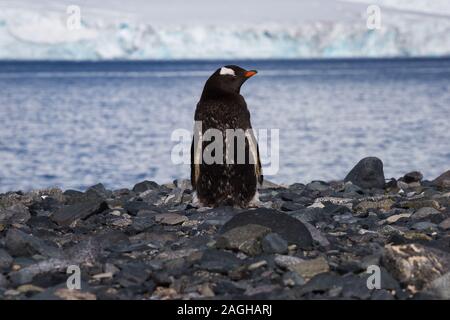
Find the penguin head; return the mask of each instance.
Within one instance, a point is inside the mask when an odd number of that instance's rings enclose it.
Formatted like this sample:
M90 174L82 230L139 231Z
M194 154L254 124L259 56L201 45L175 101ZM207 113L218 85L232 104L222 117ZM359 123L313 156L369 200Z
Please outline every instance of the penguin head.
M255 75L258 72L255 70L246 70L238 66L234 65L227 65L216 70L210 77L205 84L204 93L209 94L218 94L222 93L229 94L239 94L241 86L251 77Z

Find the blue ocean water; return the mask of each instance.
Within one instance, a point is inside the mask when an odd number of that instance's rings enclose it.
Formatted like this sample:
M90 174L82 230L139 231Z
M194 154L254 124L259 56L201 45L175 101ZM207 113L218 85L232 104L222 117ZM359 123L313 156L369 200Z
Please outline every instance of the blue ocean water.
M145 178L164 184L176 178L189 178L189 166L172 164L171 151L176 142L170 140L174 129L192 130L194 111L205 81L215 69L231 62L211 61L179 61L174 62L105 62L99 63L49 62L0 62L0 192L19 189L26 190L54 186L79 189L101 182L110 188L130 187ZM280 162L278 174L266 178L278 183L308 182L312 180L341 180L357 161L366 156L376 156L383 159L386 177L398 177L412 170L420 170L428 180L450 168L450 59L396 59L388 60L233 61L246 68L259 70L258 75L249 80L241 89L250 109L254 129L280 129Z

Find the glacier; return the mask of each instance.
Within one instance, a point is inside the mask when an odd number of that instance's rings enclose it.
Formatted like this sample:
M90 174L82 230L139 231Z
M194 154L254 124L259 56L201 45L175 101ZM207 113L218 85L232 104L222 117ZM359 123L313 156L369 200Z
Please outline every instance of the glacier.
M243 23L236 21L229 23L198 22L161 24L149 22L144 19L127 18L125 14L114 19L108 19L92 15L82 16L82 27L77 30L69 30L66 26L67 13L63 10L34 10L30 8L16 8L12 6L1 7L0 16L0 60L136 60L159 59L163 60L194 59L282 59L310 58L399 57L431 57L450 56L450 15L434 15L434 11L413 12L409 6L405 12L399 11L402 7L382 11L382 28L378 30L367 30L365 10L359 10L360 14L353 19L323 19L311 21L301 19L278 23L274 21ZM352 0L360 5L363 0ZM366 5L357 8L365 9Z

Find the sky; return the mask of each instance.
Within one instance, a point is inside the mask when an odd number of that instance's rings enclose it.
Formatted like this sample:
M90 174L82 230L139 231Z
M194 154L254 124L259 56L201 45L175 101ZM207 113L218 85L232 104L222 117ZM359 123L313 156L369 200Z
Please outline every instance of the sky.
M86 0L0 0L0 7L32 9L37 11L62 10L69 5L78 5L90 15L97 15L102 17L119 18L128 17L150 23L161 24L182 24L189 23L214 24L243 22L248 23L266 23L270 22L283 23L298 23L316 21L345 21L359 19L369 4L376 4L382 6L387 11L399 11L450 17L450 1L446 0L312 0L232 0L222 1L200 0L109 0L98 1Z
M229 0L225 1L193 0L188 1L178 0L152 0L148 1L142 0L129 0L125 1L115 0L98 1L78 0L47 0L41 1L19 0L0 0L1 6L40 10L63 10L67 5L74 4L78 5L89 15L96 15L113 19L119 16L122 18L126 16L134 20L139 20L155 24L216 24L244 22L249 23L287 23L323 20L350 19L359 14L365 5L348 3L335 0L286 0L282 1L262 0Z

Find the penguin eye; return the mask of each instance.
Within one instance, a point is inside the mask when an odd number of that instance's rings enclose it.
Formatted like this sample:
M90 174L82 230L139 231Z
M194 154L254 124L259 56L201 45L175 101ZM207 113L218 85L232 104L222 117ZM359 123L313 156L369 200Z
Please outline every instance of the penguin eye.
M236 76L235 72L234 70L230 68L222 67L220 70L220 75L227 75Z

